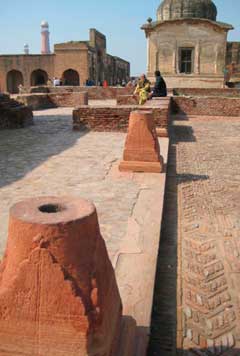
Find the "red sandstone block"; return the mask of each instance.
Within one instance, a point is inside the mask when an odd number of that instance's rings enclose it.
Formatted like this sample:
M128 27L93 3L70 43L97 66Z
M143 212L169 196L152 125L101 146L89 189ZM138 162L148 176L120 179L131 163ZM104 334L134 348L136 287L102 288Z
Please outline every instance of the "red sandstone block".
M4 259L0 267L0 327L1 355L8 355L55 356L59 355L76 356L94 355L105 356L116 355L115 347L118 340L120 327L122 306L112 266L107 253L104 241L100 234L96 209L92 203L80 199L45 197L28 200L15 205L10 211L9 234L7 248Z
M125 147L123 156L123 160L119 166L120 171L131 171L154 172L158 173L162 172L163 168L163 160L160 154L160 148L157 136L153 115L152 111L144 111L133 111L130 116L129 123L128 133L127 138L125 143Z

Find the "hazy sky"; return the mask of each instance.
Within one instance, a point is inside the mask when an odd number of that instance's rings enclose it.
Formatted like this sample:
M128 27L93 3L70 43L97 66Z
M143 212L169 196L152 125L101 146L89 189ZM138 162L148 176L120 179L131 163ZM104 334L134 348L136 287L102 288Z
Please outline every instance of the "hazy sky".
M130 61L131 65L132 74L138 74L146 70L146 42L144 32L139 28L145 22L148 17L156 18L156 10L161 0L49 0L12 0L8 2L4 2L0 9L0 21L1 25L0 44L0 54L7 54L22 53L24 42L29 44L31 53L40 53L40 24L42 20L46 20L50 23L51 41L51 48L54 49L52 44L72 40L88 40L88 28L95 28L104 33L107 38L107 47L108 53L122 57ZM216 0L214 1L218 8L218 20L232 24L235 28L235 31L230 31L229 40L240 41L240 0Z

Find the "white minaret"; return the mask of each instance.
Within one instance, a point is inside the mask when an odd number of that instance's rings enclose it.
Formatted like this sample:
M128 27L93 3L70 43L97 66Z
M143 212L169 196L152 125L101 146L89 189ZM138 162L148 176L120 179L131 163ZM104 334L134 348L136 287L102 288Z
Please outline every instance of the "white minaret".
M41 53L44 54L50 54L50 41L49 36L50 34L49 29L49 25L47 21L42 21L41 26L41 35L42 39L41 46Z
M25 55L29 55L29 45L28 44L24 44L24 53Z

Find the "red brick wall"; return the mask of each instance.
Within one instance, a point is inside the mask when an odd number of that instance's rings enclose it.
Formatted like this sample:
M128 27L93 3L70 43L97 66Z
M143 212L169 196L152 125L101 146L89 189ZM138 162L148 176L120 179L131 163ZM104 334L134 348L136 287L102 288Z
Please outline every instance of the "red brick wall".
M88 97L87 92L66 92L64 93L59 93L37 94L33 94L21 95L17 96L17 100L22 103L28 106L33 110L37 110L46 108L63 107L73 107L81 105L88 105Z
M174 95L187 96L195 96L200 97L204 96L211 97L211 96L216 97L240 97L240 90L238 89L226 89L208 88L174 88L173 91Z
M203 97L188 98L186 97L173 97L173 103L172 107L173 113L177 113L189 115L217 116L240 116L240 98L225 98Z
M117 98L117 105L137 105L139 100L138 101L138 96L130 95L118 95Z
M1 95L0 98L0 130L5 129L11 129L22 128L33 124L33 115L31 109L28 107L23 106L19 103L13 100L10 100L9 96L5 95Z
M60 107L73 107L81 105L88 105L88 96L87 92L76 92L72 93L68 93L52 94L48 94L49 99L55 106Z
M72 92L78 92L87 91L90 100L97 100L116 99L120 95L130 95L134 92L134 88L120 87L106 87L108 88L100 87L80 87L76 86L74 87L49 87L49 92L52 93L67 92L65 91Z
M154 114L156 125L159 127L167 129L169 120L168 109L163 109L156 107L132 105L127 106L97 107L90 107L84 106L76 108L73 112L73 129L77 130L88 129L95 131L113 131L126 132L128 127L128 123L130 112L134 110L144 110L151 109Z

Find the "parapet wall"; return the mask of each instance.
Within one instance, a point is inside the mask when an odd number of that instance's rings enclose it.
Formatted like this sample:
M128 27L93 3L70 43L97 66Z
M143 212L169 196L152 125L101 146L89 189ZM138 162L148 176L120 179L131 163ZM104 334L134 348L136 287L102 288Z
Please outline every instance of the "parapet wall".
M42 87L32 87L31 89L31 93L41 93L45 92L50 93L55 93L76 92L87 92L90 100L100 100L115 99L120 95L129 95L133 93L134 89L135 88L121 87L106 87L108 88L100 87L91 87L83 86L85 87L75 86L70 86L48 87L44 86L46 87L40 86Z
M179 96L183 96L210 97L240 97L240 90L238 89L230 89L210 88L174 88L173 91L173 95Z
M36 110L49 108L62 107L73 107L81 105L87 105L88 101L87 92L61 92L57 93L43 93L25 94L17 96L17 100L25 105L28 105L32 110Z
M128 127L129 118L131 111L136 110L152 110L153 112L156 125L160 128L167 129L169 121L169 109L167 108L153 107L149 105L148 106L130 105L126 105L122 106L119 105L110 107L109 106L99 107L80 106L73 111L73 130L82 130L87 129L95 131L105 131L126 132Z
M240 98L233 98L221 97L223 98L215 97L193 97L195 98L189 97L177 97L176 95L173 99L172 112L176 114L196 115L209 116L224 116L229 117L240 116Z

